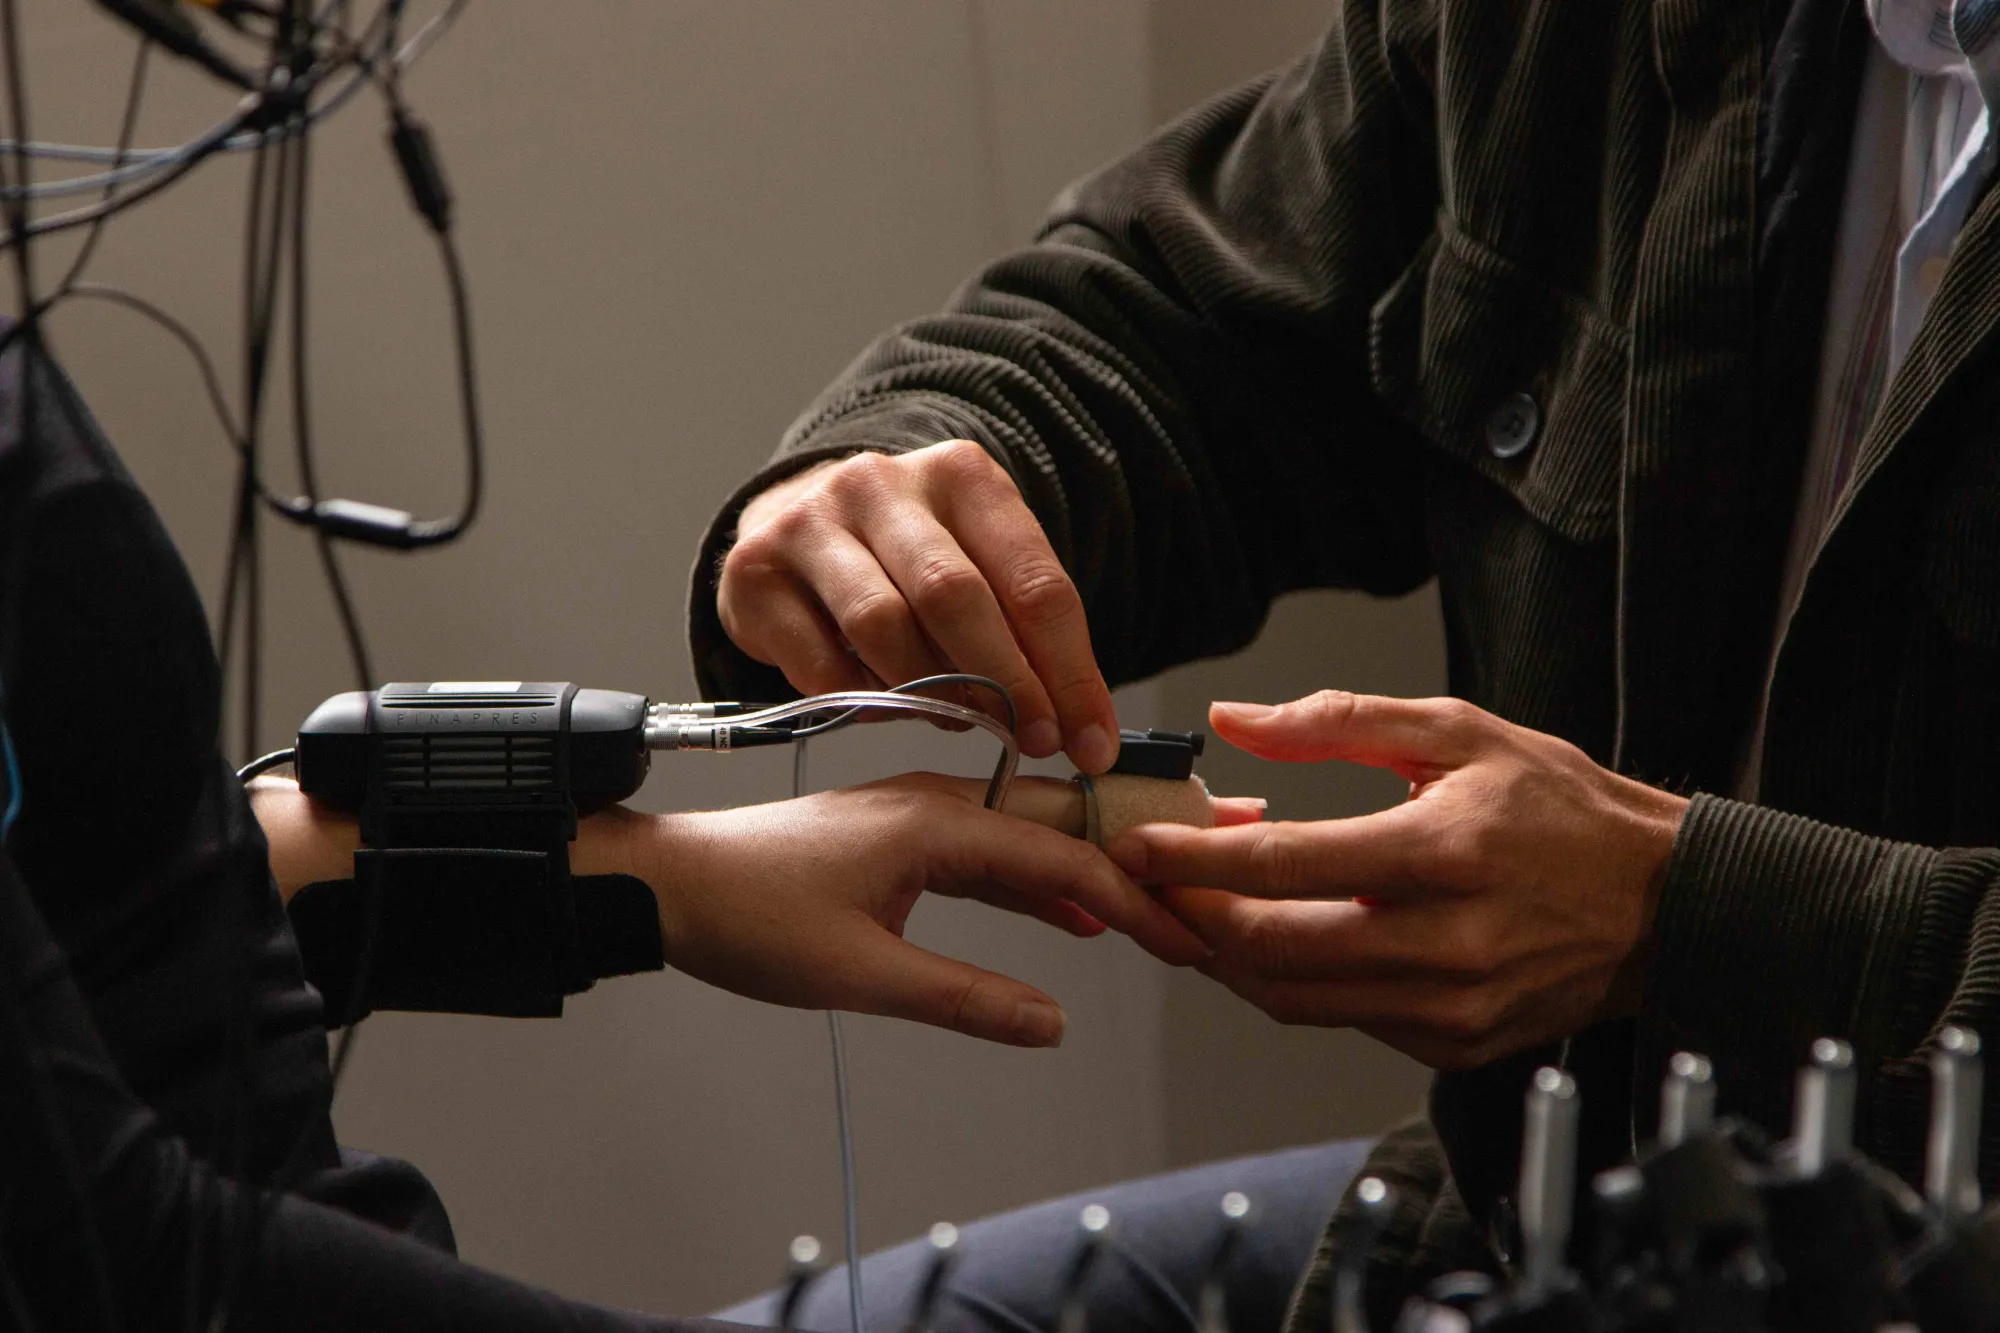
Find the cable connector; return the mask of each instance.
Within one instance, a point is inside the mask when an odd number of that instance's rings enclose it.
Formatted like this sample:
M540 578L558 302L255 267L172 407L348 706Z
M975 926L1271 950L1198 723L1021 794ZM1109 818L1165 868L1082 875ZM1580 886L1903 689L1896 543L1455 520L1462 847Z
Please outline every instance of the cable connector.
M450 229L453 199L429 128L399 107L394 112L389 138L413 205L435 232L444 233Z
M326 535L392 549L410 549L422 543L414 516L406 511L352 500L330 499L316 502L309 511L311 524Z

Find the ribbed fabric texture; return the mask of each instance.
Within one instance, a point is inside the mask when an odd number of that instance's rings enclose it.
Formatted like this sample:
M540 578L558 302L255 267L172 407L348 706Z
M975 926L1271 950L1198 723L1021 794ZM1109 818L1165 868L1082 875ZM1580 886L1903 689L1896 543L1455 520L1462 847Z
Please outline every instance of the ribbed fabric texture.
M1390 594L1438 581L1453 692L1520 724L1569 738L1602 764L1687 791L1728 791L1763 688L1803 446L1856 81L1854 7L1839 0L1633 0L1503 6L1467 0L1341 0L1323 44L1294 65L1197 110L1061 198L1040 241L974 276L944 311L889 332L830 387L715 524L695 569L690 632L703 690L743 698L779 684L727 643L714 616L714 573L743 500L791 468L858 449L914 449L954 435L977 440L1007 464L1087 601L1099 662L1114 683L1247 643L1278 592L1327 585ZM2000 199L1975 209L1929 317L1860 452L1861 493L1835 518L1776 660L1759 809L1703 798L1678 850L1658 921L1655 984L1642 1019L1578 1033L1569 1051L1585 1100L1582 1178L1624 1156L1649 1125L1664 1052L1688 1045L1719 1060L1727 1102L1783 1129L1795 1066L1814 1035L1847 1036L1863 1051L1862 1147L1908 1171L1921 1149L1924 1043L1949 1016L2000 1034L2000 925L1987 920L1996 854L1926 849L2000 846L2000 431L1995 431L1993 327L2000 319ZM1513 1187L1524 1079L1550 1049L1435 1081L1429 1134L1399 1136L1385 1158L1418 1191L1384 1253L1483 1256L1485 1228Z
M1769 1077L1768 1063L1788 1052L1805 1052L1816 1037L1838 1032L1854 1044L1860 1069L1874 1071L1897 1051L1899 1019L1906 1003L1937 1014L1951 990L1952 972L1934 952L1918 949L1926 883L1934 877L1937 853L1731 800L1697 796L1677 842L1657 923L1659 945L1649 977L1649 1004L1641 1022L1639 1069L1660 1069L1676 1050L1697 1049L1715 1061L1722 1108L1779 1131L1790 1123L1790 1090L1786 1081ZM1865 1122L1859 1129L1866 1142L1879 1139Z

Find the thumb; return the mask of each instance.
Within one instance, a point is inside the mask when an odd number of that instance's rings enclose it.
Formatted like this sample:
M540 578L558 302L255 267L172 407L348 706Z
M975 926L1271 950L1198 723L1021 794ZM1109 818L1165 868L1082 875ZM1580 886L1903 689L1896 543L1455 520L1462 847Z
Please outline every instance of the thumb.
M870 941L851 956L851 975L860 979L857 992L844 997L839 1007L933 1025L993 1042L1024 1047L1053 1047L1061 1044L1067 1016L1050 996L1017 980L929 951L884 930L870 933Z
M1490 716L1458 699L1407 699L1325 690L1280 705L1216 702L1210 708L1210 722L1218 734L1238 748L1264 759L1292 762L1314 762L1337 759L1394 769L1409 776L1411 771L1459 766L1470 757Z

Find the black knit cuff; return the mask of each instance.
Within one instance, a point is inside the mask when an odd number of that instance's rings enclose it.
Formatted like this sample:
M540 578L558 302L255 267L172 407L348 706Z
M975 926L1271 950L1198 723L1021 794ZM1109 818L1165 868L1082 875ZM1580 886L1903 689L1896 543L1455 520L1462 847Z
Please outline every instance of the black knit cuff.
M1650 1137L1664 1062L1677 1050L1694 1050L1714 1060L1722 1107L1779 1132L1788 1123L1793 1071L1817 1036L1836 1036L1853 1042L1864 1081L1890 1052L1907 962L1919 934L1923 884L1937 854L1923 847L1875 838L1762 807L1704 795L1691 803L1673 850L1657 916L1655 944L1633 1073L1641 1137Z

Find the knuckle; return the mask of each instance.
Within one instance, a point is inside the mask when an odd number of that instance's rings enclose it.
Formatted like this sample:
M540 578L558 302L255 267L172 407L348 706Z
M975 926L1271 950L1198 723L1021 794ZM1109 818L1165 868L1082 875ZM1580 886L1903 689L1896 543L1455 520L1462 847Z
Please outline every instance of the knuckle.
M887 647L899 638L908 616L907 608L900 598L887 591L877 591L862 595L844 607L838 619L842 631L856 647L865 650Z
M1434 705L1436 716L1443 725L1453 730L1470 730L1483 728L1490 715L1484 710L1464 699L1454 696L1445 696L1436 701Z
M1016 560L1005 576L1016 617L1030 625L1046 626L1065 619L1081 605L1068 574L1051 554L1031 553Z
M1244 923L1239 933L1238 950L1241 963L1256 976L1283 977L1291 975L1296 963L1296 944L1287 931L1267 917L1255 916Z
M1250 861L1256 873L1256 881L1281 894L1292 894L1304 887L1309 875L1306 853L1299 840L1297 824L1287 821L1280 821L1262 826L1252 847Z
M1429 839L1423 857L1439 880L1449 885L1464 886L1477 881L1494 853L1497 834L1483 819L1461 819L1438 831Z
M1350 692L1332 689L1322 689L1306 697L1297 706L1307 722L1319 730L1335 730L1343 727L1352 719L1357 707L1356 697Z
M740 537L723 558L720 581L724 584L750 582L769 578L774 574L782 544L774 538L770 525L751 534Z
M964 614L976 605L985 587L984 581L976 569L964 560L950 555L934 554L924 558L913 572L910 593L911 600L926 616L953 617Z
M1493 988L1486 986L1472 986L1458 989L1436 1005L1432 1017L1432 1027L1452 1044L1477 1048L1491 1035L1501 1019L1501 1008Z
M1474 923L1454 928L1441 943L1434 957L1435 967L1444 975L1463 984L1481 985L1492 980L1497 970L1497 953L1492 940L1484 928Z
M844 503L872 500L888 489L896 469L895 458L873 451L857 454L836 464L825 473L819 488L826 495Z
M997 475L1003 475L997 463L985 449L975 442L961 439L943 442L923 451L939 477L948 485L968 486L990 481Z

